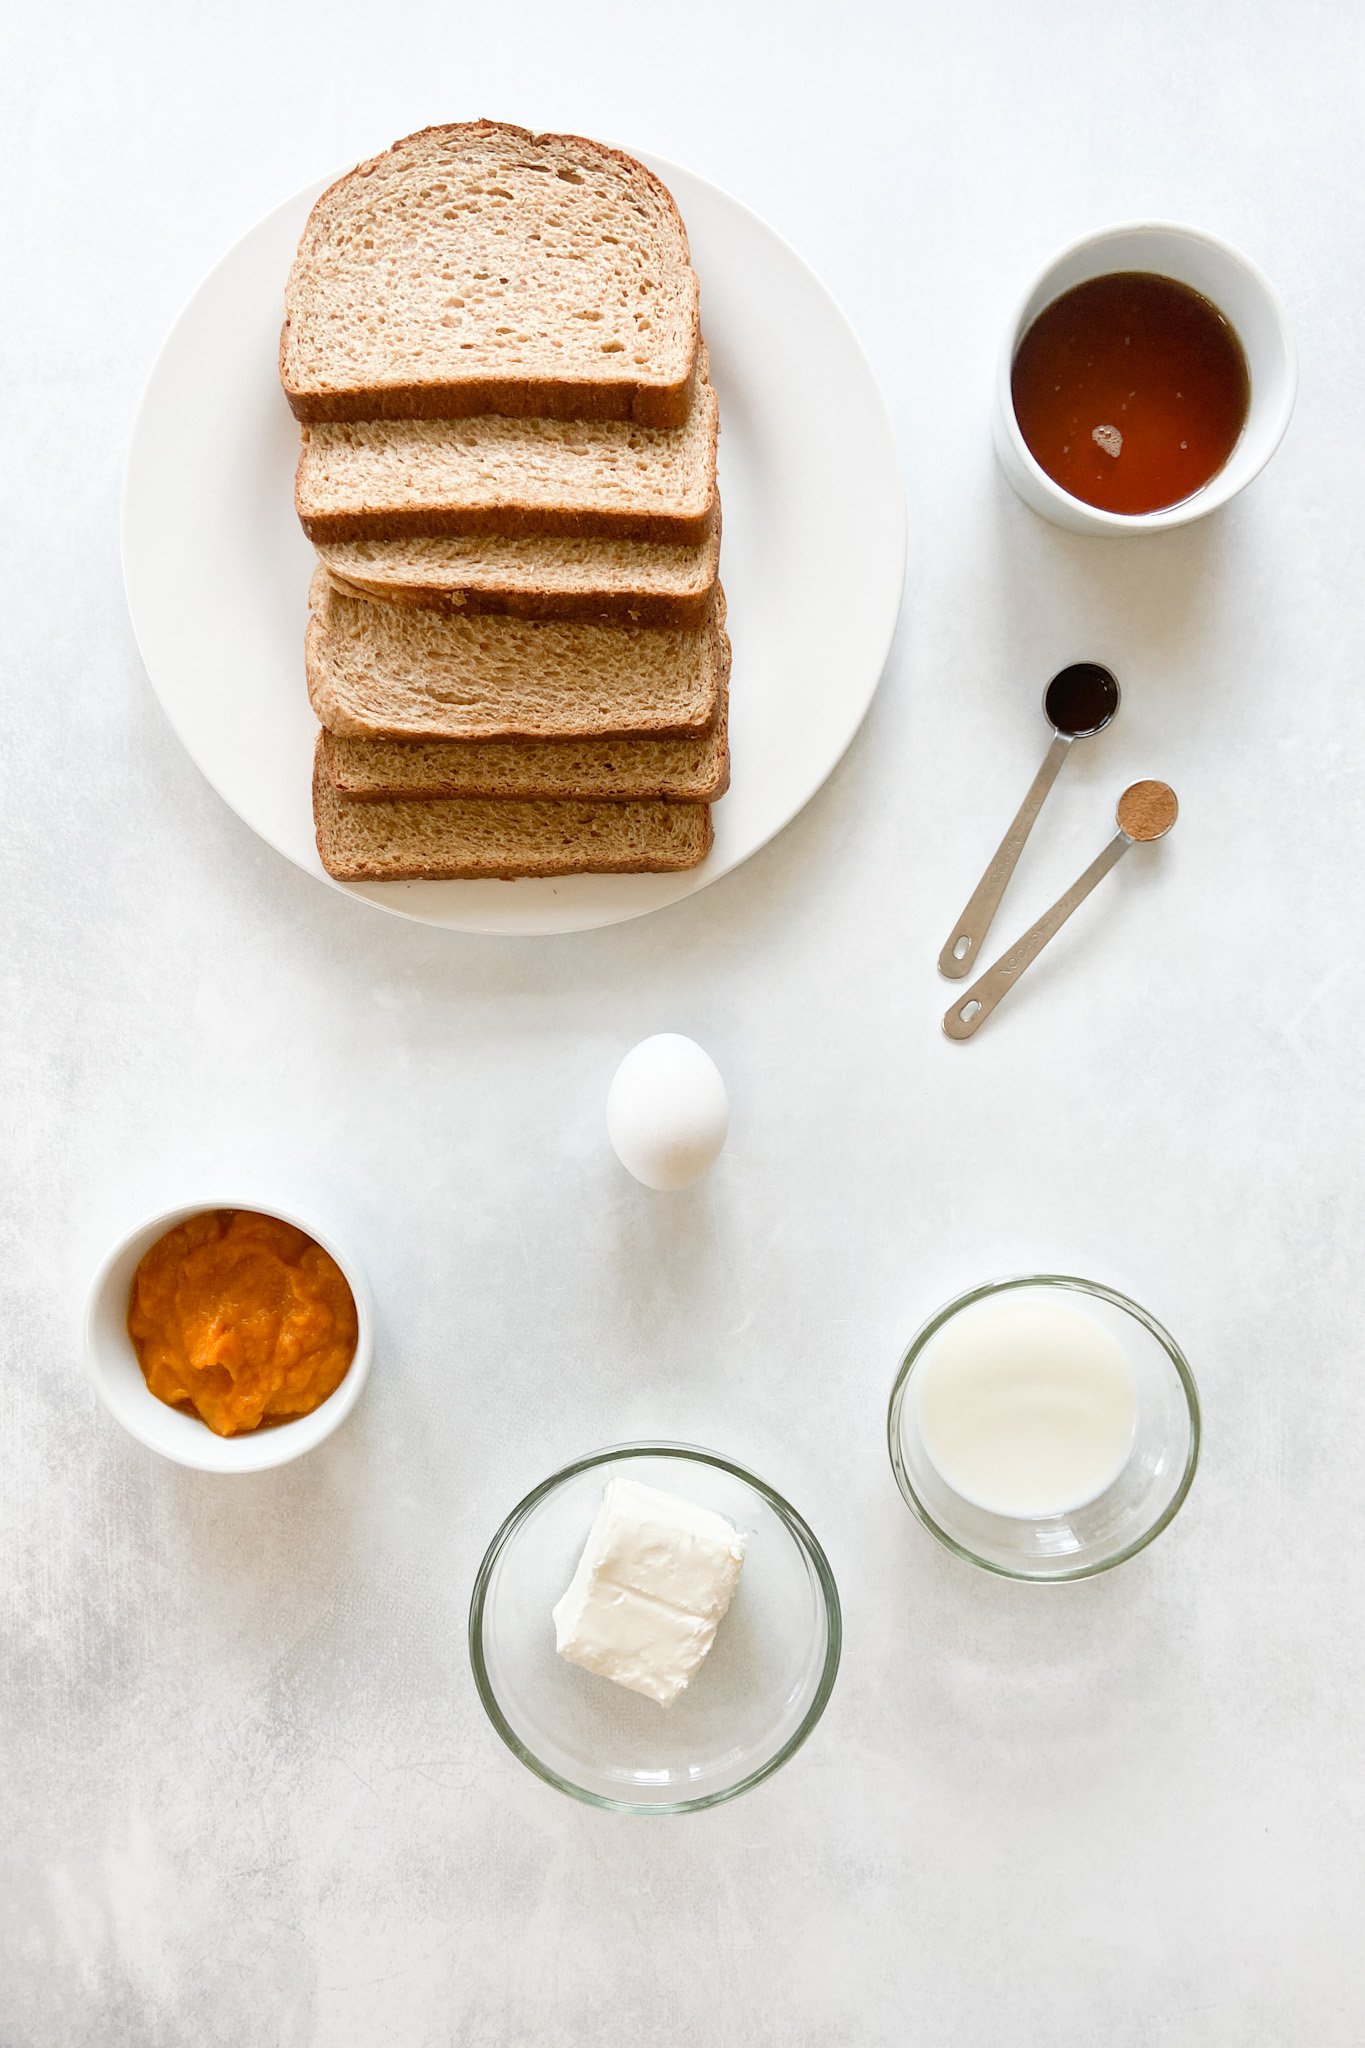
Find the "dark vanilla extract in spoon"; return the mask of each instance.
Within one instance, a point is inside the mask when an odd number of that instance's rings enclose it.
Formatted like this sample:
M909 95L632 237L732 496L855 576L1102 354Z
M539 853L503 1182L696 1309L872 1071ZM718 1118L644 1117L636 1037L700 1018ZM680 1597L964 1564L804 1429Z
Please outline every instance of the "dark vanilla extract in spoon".
M1175 506L1202 488L1223 466L1238 441L1249 411L1250 381L1245 356L1235 330L1211 301L1182 283L1152 272L1122 272L1084 281L1047 306L1024 335L1012 368L1012 396L1017 421L1030 452L1056 484L1087 504L1121 514L1143 514Z
M1071 663L1052 678L1044 695L1044 712L1054 731L1054 740L1021 806L940 955L939 970L948 979L960 979L971 970L1034 823L1074 741L1103 732L1117 712L1120 700L1119 683L1109 670L1094 662Z

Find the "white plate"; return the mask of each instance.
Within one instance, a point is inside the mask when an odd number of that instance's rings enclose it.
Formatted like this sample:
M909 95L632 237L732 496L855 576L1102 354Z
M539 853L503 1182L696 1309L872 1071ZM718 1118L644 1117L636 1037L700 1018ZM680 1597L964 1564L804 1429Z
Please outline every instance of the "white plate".
M726 194L679 167L650 158L681 206L701 283L703 320L721 406L722 569L734 655L731 711L732 789L715 810L715 845L703 866L680 875L574 877L558 880L334 884L391 912L467 932L530 934L593 928L644 914L707 886L766 844L814 794L846 750L873 696L896 627L905 565L904 497L889 417L857 338L815 276L768 226ZM292 511L297 429L278 386L276 364L284 282L304 221L325 179L259 221L204 281L171 331L151 374L137 418L125 479L122 560L133 625L151 681L174 728L207 779L252 828L305 871L327 881L315 850L310 793L315 726L304 686L302 646L312 554Z

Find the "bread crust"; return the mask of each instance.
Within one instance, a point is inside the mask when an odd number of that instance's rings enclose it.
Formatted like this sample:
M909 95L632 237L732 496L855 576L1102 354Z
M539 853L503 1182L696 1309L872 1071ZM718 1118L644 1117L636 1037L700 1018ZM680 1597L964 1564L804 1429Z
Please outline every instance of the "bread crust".
M630 540L660 545L689 546L700 544L710 529L718 501L715 491L705 509L697 516L657 513L644 515L623 513L609 507L590 512L563 507L522 507L509 505L482 507L399 507L307 514L299 503L296 488L296 509L306 536L315 543L356 540L387 541L414 538L439 538L481 533L513 538L545 537Z
M322 726L345 737L396 740L458 739L475 745L481 740L521 739L538 741L555 738L582 739L597 737L656 739L696 737L712 732L727 698L732 658L731 645L725 627L726 608L723 589L717 584L708 626L711 687L704 716L663 718L652 724L627 723L584 726L555 735L531 723L509 721L479 732L452 732L432 723L421 727L389 723L379 719L360 720L338 700L331 681L326 656L327 629L319 604L311 603L305 638L305 670L310 703ZM327 583L326 571L318 571L314 586Z
M488 414L593 421L630 421L646 427L677 428L684 424L691 407L695 373L676 386L621 382L610 384L542 379L471 379L457 384L407 383L353 390L304 391L290 385L283 369L284 334L281 343L281 379L291 411L301 424L418 418L451 419Z
M528 853L524 859L473 862L457 858L400 860L398 865L348 855L329 836L343 819L349 801L335 792L325 769L321 735L314 758L313 797L316 843L322 866L335 879L349 881L378 881L516 879L548 878L576 873L658 873L686 871L701 864L710 850L715 835L708 806L660 806L676 815L689 810L700 811L700 833L693 845L680 847L676 854L657 851L614 858L594 853L591 843L553 858Z
M322 560L334 585L352 597L402 607L489 616L504 615L590 624L623 624L655 629L694 629L704 624L711 611L718 579L722 512L717 497L713 523L703 542L707 550L703 583L697 590L674 593L623 588L609 582L579 584L495 585L455 581L386 580L381 573L361 575L338 568L322 548Z
M678 597L602 590L542 590L496 592L476 589L462 590L439 586L383 583L348 576L328 568L333 581L345 594L367 602L381 602L400 607L482 616L512 616L586 624L633 625L650 630L694 629L703 625L713 605L714 583L698 593Z
M691 331L686 373L679 381L606 370L600 380L477 376L348 387L303 384L291 379L287 365L294 270L286 288L286 308L278 355L280 381L294 416L303 423L410 418L462 418L489 412L505 416L595 420L632 420L641 426L673 428L683 425L691 406L700 348L699 292L684 222L671 192L655 174L628 153L576 134L529 130L514 124L483 119L461 123L433 124L404 137L335 180L314 203L300 243L300 253L313 218L350 180L369 177L395 153L427 138L481 138L498 133L530 147L567 143L619 164L651 186L676 225L691 282Z
M444 782L432 781L418 789L397 779L368 781L363 787L349 783L340 760L336 737L323 729L321 741L323 763L333 787L346 801L357 803L394 800L424 801L444 798L549 800L577 797L605 802L646 800L683 803L711 803L719 800L729 787L730 759L724 709L718 722L719 737L717 762L709 781L683 791L668 787L662 775L646 771L630 773L613 787L566 788L563 781L546 776L538 783L531 768L513 788L491 776L479 780L475 754L491 751L491 743L448 743L463 756L465 765ZM547 740L538 749L542 755L576 743ZM395 746L418 745L423 743L401 742Z

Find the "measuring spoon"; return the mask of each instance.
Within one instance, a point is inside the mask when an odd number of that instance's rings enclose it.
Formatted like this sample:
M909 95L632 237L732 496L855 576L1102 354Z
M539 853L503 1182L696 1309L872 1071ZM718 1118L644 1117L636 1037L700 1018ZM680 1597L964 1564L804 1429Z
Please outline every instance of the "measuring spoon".
M1121 702L1118 682L1106 667L1088 662L1069 665L1053 677L1044 694L1043 709L1055 736L1024 801L940 955L937 968L946 978L961 979L969 972L995 914L1033 824L1075 739L1096 735L1112 721Z
M1001 957L945 1015L942 1029L951 1038L964 1041L972 1036L1067 919L1132 845L1161 839L1176 822L1178 807L1175 793L1161 781L1143 780L1126 788L1116 806L1117 834L1065 894Z

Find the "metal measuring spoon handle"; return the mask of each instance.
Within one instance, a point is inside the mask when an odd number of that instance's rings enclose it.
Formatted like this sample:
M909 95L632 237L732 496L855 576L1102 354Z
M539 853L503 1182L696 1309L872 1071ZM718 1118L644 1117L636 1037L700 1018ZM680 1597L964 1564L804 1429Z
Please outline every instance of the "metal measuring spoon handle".
M1174 792L1161 782L1145 781L1130 786L1121 796L1117 809L1118 833L1080 877L943 1017L942 1029L952 1040L966 1040L975 1033L1050 940L1132 845L1164 837L1176 820L1178 808Z
M948 979L961 979L971 970L1033 825L1069 751L1072 738L1060 734L1054 738L1026 796L939 957L938 970Z
M1052 678L1044 694L1043 709L1056 734L1022 804L938 959L938 970L948 979L961 979L971 970L1033 825L1074 740L1095 735L1110 724L1120 704L1120 687L1111 672L1096 662L1071 663Z

